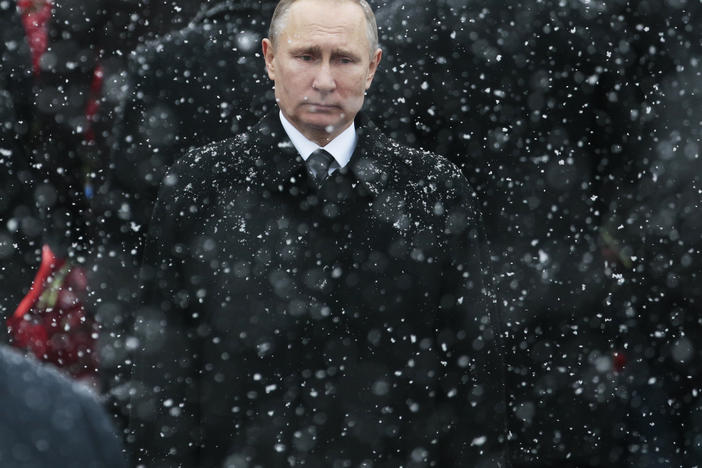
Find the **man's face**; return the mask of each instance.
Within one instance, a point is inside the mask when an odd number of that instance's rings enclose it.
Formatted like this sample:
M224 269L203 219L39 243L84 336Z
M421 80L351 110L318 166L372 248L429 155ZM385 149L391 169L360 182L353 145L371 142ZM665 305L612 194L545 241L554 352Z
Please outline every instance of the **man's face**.
M352 1L333 2L321 0L298 0L290 8L274 48L268 39L263 39L263 51L269 76L274 81L276 99L283 114L306 137L319 144L324 145L348 127L362 106L365 91L369 88L381 57L380 49L374 52L372 59L369 55L370 48L365 17L362 8Z

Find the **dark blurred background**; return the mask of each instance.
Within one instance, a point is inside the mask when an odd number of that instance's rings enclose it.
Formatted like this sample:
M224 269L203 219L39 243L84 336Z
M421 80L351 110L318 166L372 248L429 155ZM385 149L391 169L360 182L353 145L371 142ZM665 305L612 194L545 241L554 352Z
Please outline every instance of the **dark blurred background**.
M491 264L502 307L513 461L517 467L647 467L694 466L702 457L702 413L700 398L700 250L702 243L700 136L702 129L701 35L702 2L690 0L534 0L517 2L408 0L374 1L384 55L365 107L367 114L398 141L443 154L460 167L478 193L492 253ZM102 325L98 344L100 389L118 410L128 391L129 321L138 285L134 284L141 253L141 243L161 178L167 167L187 149L243 132L275 104L259 50L275 2L257 1L6 1L0 2L2 68L0 72L1 162L5 166L0 203L0 282L3 319L10 315L29 287L44 243L88 272L87 310Z

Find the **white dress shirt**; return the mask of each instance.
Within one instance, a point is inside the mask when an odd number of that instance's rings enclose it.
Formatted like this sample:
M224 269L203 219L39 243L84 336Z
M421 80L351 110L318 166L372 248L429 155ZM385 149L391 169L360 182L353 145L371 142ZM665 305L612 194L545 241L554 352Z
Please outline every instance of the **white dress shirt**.
M282 125L292 143L305 162L313 152L320 148L322 148L333 156L335 163L330 164L329 175L338 168L343 168L348 164L355 149L357 140L354 122L345 130L326 145L322 147L307 138L288 121L281 111L279 114Z

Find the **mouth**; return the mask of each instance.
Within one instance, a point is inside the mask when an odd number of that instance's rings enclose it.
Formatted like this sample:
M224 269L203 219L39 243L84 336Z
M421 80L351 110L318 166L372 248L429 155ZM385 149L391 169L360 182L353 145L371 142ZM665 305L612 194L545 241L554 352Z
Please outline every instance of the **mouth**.
M327 104L315 103L311 103L305 102L307 103L302 104L307 107L311 112L320 112L320 113L336 111L337 113L340 109L339 105Z

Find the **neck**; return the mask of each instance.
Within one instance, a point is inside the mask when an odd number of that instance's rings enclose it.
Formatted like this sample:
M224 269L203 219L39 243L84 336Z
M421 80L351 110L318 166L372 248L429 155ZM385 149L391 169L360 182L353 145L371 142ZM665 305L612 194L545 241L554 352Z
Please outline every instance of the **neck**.
M321 147L323 147L330 143L333 139L337 137L344 129L339 130L331 133L324 131L320 133L301 132L304 136L315 143Z
M349 122L346 126L335 128L330 132L325 129L301 129L291 123L303 136L321 147L325 146L350 127L353 122Z

